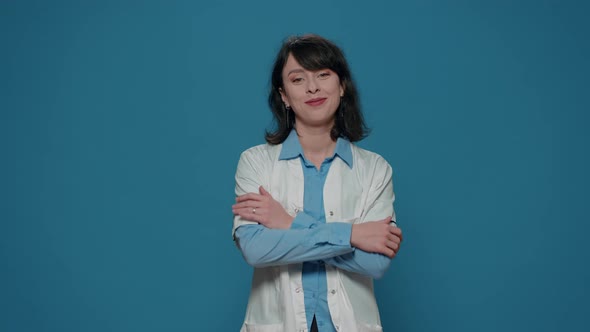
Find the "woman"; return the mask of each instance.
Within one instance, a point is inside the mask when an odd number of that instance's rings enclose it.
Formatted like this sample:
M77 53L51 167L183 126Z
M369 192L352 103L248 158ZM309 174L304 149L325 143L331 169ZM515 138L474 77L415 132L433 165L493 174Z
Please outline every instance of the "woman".
M255 268L247 312L241 331L382 331L379 314L373 291L372 279L381 277L398 251L402 238L400 229L395 227L394 198L391 166L380 156L352 144L363 138L367 130L361 113L356 89L342 51L331 42L317 35L306 35L285 40L273 67L269 104L277 125L276 131L266 133L267 144L256 146L242 153L236 173L236 204L231 207L235 216L233 230L234 238L246 261Z

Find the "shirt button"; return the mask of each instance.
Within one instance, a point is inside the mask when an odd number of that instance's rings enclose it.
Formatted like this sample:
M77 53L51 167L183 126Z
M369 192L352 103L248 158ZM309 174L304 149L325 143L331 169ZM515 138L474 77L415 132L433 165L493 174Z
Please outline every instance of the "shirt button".
M329 292L333 295L336 294L336 290L333 289Z
M295 213L298 213L299 211L298 207L297 209L296 207L294 210Z

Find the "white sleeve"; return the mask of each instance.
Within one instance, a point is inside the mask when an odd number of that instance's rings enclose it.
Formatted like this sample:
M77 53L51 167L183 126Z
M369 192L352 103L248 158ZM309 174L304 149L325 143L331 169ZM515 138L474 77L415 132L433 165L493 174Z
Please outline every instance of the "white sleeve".
M268 163L265 165L262 158L260 149L256 148L252 148L243 152L240 157L237 168L235 178L235 194L238 196L248 193L259 193L259 186L264 185L267 183L265 174L267 174ZM249 224L258 224L257 222L244 219L238 215L234 216L232 232L232 237L235 235L235 231L239 226Z

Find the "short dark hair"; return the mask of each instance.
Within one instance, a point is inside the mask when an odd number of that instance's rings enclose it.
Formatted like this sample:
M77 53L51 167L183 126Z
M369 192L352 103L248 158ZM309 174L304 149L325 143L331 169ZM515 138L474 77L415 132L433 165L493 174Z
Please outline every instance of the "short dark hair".
M293 111L284 107L280 92L284 87L282 72L290 53L304 69L313 71L329 69L337 74L344 89L344 95L341 99L336 115L335 123L331 131L331 137L334 141L339 137L343 137L352 142L359 141L367 136L369 131L365 123L362 113L358 93L347 62L341 49L332 42L320 36L312 34L300 36L293 36L286 39L278 53L273 68L271 78L271 86L268 101L276 126L275 131L266 131L265 140L270 144L280 144L286 139L294 126L295 118Z

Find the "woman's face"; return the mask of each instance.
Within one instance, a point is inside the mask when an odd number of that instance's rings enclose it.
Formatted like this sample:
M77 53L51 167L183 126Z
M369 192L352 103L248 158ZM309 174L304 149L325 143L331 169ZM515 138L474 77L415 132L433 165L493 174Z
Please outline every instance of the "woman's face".
M340 98L343 96L344 90L340 83L340 79L336 73L329 69L325 69L316 71L310 71L303 68L295 59L291 54L289 56L282 72L283 84L284 88L280 90L282 99L286 106L290 106L295 114L295 118L297 126L308 126L312 127L325 126L331 127L333 125L335 114L340 102Z

